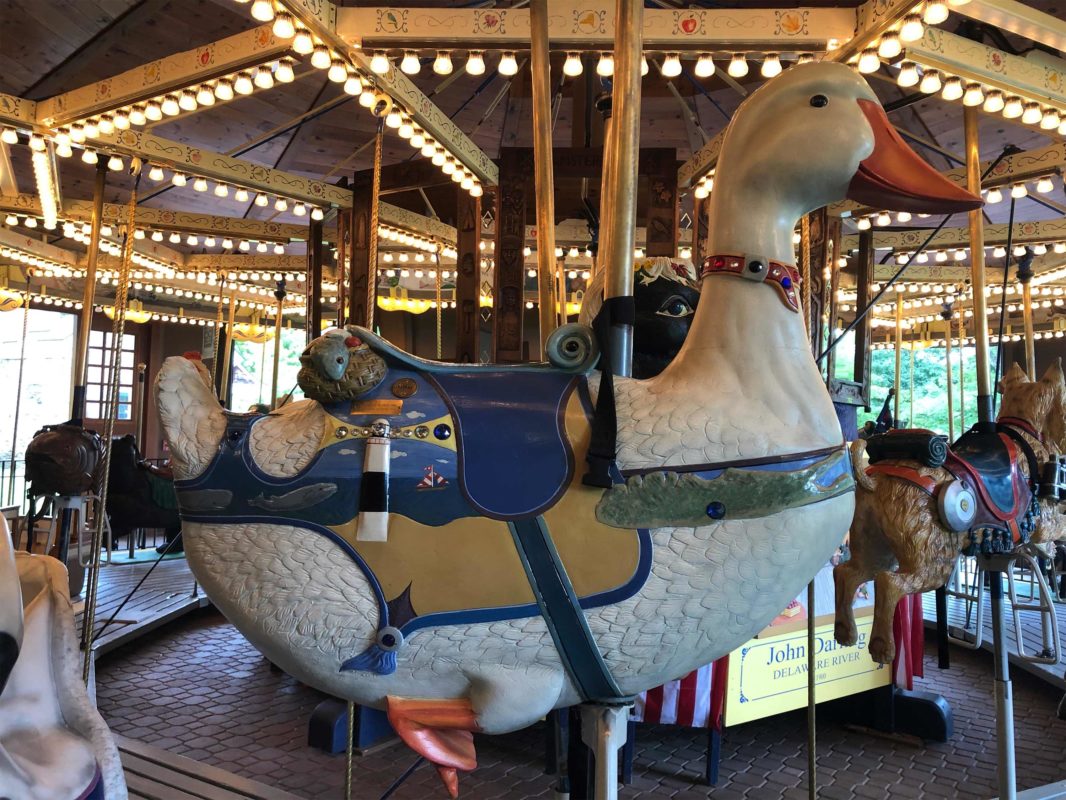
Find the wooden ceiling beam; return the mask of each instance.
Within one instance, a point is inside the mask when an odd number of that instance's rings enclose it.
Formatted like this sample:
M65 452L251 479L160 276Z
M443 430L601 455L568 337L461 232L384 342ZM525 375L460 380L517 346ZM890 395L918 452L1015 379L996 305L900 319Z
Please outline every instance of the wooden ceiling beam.
M152 62L37 103L37 122L48 127L56 127L138 103L184 88L190 87L279 58L290 51L290 41L276 38L268 24Z
M307 27L330 46L342 54L366 75L372 76L378 87L405 108L411 119L469 169L484 186L495 186L498 182L498 170L495 162L464 133L461 128L401 72L392 65L384 75L377 75L370 68L370 54L363 52L357 44L340 35L337 29L338 8L329 0L282 0L283 4Z
M819 8L645 9L643 38L646 50L667 49L671 51L744 50L781 51L824 51L828 39L848 40L855 30L855 11L851 8ZM427 49L528 50L530 40L530 13L528 8L471 8L467 7L405 8L342 7L336 9L336 32L346 41L365 49ZM559 49L600 51L613 49L615 4L608 1L552 0L548 39Z
M33 129L36 125L37 104L33 101L0 92L0 125L3 125L20 129Z
M223 270L252 271L266 271L292 273L306 273L307 257L303 255L226 254L192 254L187 257L185 266L186 270L207 271Z
M906 15L916 9L920 9L921 5L913 0L868 0L855 9L855 23L852 35L848 38L840 40L840 46L829 51L826 56L826 60L841 62L846 62L866 48L878 41L881 36L890 30L897 29Z
M78 262L78 253L55 246L13 230L0 226L0 247L16 249L50 261L71 267L76 267Z
M951 7L954 12L976 20L1011 32L1061 51L1066 51L1066 18L1053 16L1016 0L972 0L968 4Z

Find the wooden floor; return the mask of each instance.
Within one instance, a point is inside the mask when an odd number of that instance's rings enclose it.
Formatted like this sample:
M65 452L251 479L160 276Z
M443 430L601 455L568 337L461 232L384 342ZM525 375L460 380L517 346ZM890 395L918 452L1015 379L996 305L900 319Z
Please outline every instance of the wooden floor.
M298 800L296 796L218 768L120 736L115 736L124 769L130 800Z
M96 656L107 652L189 612L206 606L209 602L205 594L197 588L185 559L162 561L127 602L113 622L105 628L106 623L152 566L151 562L126 565L103 565L100 573L98 601L93 630L98 634L103 631L95 643ZM75 603L77 629L81 630L83 602Z
M1011 664L1045 681L1058 689L1066 690L1066 679L1063 674L1066 667L1066 603L1054 603L1058 621L1060 662L1056 664L1037 664L1019 659L1013 618L1005 590L1004 617L1004 628L1009 645L1009 656ZM975 610L971 608L969 624L967 626L967 605L965 601L948 597L948 614L949 626L953 626L952 635L962 638L964 631L974 634L976 618ZM1041 641L1041 628L1036 612L1020 612L1027 653L1034 653ZM982 649L993 653L992 619L987 590L984 595L983 629ZM923 595L923 608L926 628L935 628L935 596L932 591Z

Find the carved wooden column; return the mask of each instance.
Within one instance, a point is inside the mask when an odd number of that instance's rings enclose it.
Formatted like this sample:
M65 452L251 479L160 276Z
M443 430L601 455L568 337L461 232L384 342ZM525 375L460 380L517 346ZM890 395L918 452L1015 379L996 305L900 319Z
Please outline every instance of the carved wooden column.
M675 257L677 249L678 212L676 150L663 148L643 149L641 161L642 172L647 175L649 192L647 208L645 253L648 257L660 256Z
M353 201L349 223L350 246L349 251L350 292L348 301L347 320L349 324L366 325L368 317L367 311L370 246L371 236L376 236L376 231L370 231L373 178L371 169L355 173L352 189Z
M693 201L693 261L698 273L704 259L709 255L707 238L708 226L709 222L707 212L709 205L709 198L701 199L694 196Z
M493 361L504 363L515 363L523 360L524 260L526 206L528 190L527 181L533 170L528 149L501 148L499 186L497 190L497 198L493 324Z
M472 196L460 187L457 191L457 212L456 219L457 241L457 260L455 290L457 321L455 362L463 363L479 363L480 292L479 246L481 222L481 209L480 198Z

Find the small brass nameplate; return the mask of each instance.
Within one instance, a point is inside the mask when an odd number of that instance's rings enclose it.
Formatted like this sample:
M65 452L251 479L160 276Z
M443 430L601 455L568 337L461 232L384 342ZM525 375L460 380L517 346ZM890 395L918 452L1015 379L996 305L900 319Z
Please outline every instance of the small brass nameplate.
M356 401L352 403L349 414L354 415L370 415L393 416L399 415L402 411L403 404L403 400L399 399L376 399L368 400Z

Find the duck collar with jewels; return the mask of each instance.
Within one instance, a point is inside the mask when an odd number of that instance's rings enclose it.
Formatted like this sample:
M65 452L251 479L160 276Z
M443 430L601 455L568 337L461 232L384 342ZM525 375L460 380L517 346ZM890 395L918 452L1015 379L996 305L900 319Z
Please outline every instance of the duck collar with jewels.
M768 283L776 287L785 305L793 311L799 313L798 291L800 280L799 273L796 267L754 255L711 255L704 260L701 270L701 278L716 274L732 275L756 282Z

